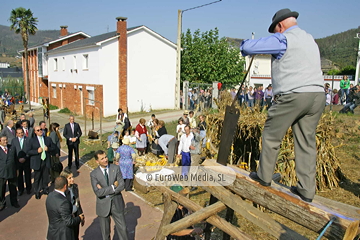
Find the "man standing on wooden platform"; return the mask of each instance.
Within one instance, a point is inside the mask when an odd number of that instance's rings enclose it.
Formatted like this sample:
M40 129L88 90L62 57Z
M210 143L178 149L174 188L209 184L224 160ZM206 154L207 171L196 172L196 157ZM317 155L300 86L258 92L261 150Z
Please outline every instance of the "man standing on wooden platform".
M260 164L257 172L250 173L250 177L264 186L270 186L280 147L283 137L291 125L293 133L295 148L296 173L299 181L296 187L291 187L291 191L307 202L311 202L315 195L316 155L316 142L315 135L317 126L325 105L324 82L322 74L319 50L317 45L312 36L297 26L297 18L299 14L288 9L281 9L273 16L272 23L269 28L269 32L274 34L268 37L252 40L244 40L240 47L243 56L259 54L272 54L272 84L276 104L269 109L262 136L262 149L260 157Z

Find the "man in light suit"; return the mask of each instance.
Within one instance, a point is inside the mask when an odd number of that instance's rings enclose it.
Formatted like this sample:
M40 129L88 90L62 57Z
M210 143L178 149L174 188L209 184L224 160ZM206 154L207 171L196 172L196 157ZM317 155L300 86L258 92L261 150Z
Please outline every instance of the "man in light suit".
M65 124L63 132L63 135L66 139L67 144L68 148L68 168L71 169L72 163L72 154L74 150L75 155L75 159L76 169L79 169L79 148L80 138L82 134L82 132L79 124L75 122L74 121L74 116L71 115L69 118L69 123Z
M11 205L16 208L20 207L17 200L16 179L16 167L13 155L14 155L14 150L8 145L8 141L7 136L1 136L0 141L0 211L4 209L6 205L5 192L6 194L6 184L7 182L10 194L10 199Z
M62 176L55 178L55 191L50 193L46 200L46 208L49 222L47 236L47 240L74 240L75 238L74 234L73 227L79 225L79 223L84 221L84 215L82 214L76 217L72 215L72 206L70 202L67 198L65 194L67 190L68 184L66 178Z
M92 188L97 198L96 205L96 214L98 215L100 222L100 226L103 240L110 240L110 215L114 219L119 239L123 240L127 240L127 234L124 213L125 204L121 192L124 188L124 181L119 167L112 164L108 164L108 160L105 152L99 149L95 154L95 159L99 166L90 173Z
M14 153L14 158L18 172L18 195L20 196L23 194L24 190L24 177L23 177L25 174L25 178L26 188L27 194L30 194L32 186L31 179L30 157L27 155L25 151L28 138L24 136L24 132L22 128L18 128L17 130L16 128L16 136L12 141L12 148L14 148L15 154Z
M43 137L43 132L39 125L34 128L35 137L30 138L27 143L25 152L30 156L30 166L34 171L34 190L36 199L40 199L41 196L39 191L43 190L42 193L46 195L49 193L48 186L49 180L50 182L49 175L49 171L51 162L50 161L50 152L55 150L54 144L53 146L52 141L49 137Z
M8 142L8 143L10 146L12 141L15 137L15 133L14 124L13 120L9 120L6 124L6 127L4 127L1 133L2 136L7 136Z

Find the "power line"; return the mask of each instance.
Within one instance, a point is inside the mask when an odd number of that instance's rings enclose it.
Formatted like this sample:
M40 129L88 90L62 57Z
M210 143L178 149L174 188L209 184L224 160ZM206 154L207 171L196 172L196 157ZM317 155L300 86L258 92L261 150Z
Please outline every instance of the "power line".
M210 5L221 1L223 0L219 0L217 1L216 1L209 3L199 6L198 6L191 8L183 10L181 11L183 12L195 9Z

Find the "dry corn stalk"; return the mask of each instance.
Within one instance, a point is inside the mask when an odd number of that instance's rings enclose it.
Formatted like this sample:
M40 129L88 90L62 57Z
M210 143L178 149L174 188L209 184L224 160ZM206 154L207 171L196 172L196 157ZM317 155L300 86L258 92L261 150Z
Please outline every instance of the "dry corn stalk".
M240 117L238 123L238 129L234 141L234 150L231 157L234 163L238 165L242 162L246 162L251 170L255 170L256 166L255 160L259 159L262 144L261 140L261 136L266 117L266 113L262 112L255 106L253 109L240 107ZM342 176L339 161L336 155L335 148L332 144L332 139L337 136L333 128L335 118L332 113L323 113L316 131L317 152L316 181L317 190L330 189L338 186L339 181ZM282 183L289 186L296 184L297 180L295 170L295 165L294 144L291 127L289 129L283 139L279 153L275 171L281 173L282 177ZM220 100L216 100L218 107L218 112L212 113L208 113L206 119L208 128L207 131L207 137L211 139L213 144L218 148L221 135L221 131L224 119L226 105L230 105L232 100L229 93L225 92L220 94Z

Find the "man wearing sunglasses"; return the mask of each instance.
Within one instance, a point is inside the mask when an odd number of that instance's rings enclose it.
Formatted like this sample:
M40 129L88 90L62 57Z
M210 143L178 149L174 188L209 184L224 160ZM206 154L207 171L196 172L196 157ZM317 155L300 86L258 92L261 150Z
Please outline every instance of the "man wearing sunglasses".
M50 180L49 178L50 160L50 152L54 151L56 147L52 144L52 140L49 137L43 136L43 130L40 126L36 126L34 129L35 136L29 139L27 146L26 144L27 149L27 153L30 157L30 166L34 171L34 181L33 186L35 194L35 199L40 199L41 195L41 189L43 194L47 195L49 192L48 188L48 184Z

